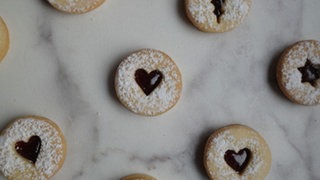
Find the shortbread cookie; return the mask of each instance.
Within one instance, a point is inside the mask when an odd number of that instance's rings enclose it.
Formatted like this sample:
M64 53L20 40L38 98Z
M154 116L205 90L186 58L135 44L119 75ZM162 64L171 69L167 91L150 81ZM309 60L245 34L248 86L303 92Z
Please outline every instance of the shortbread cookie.
M264 179L268 173L270 169L271 163L271 155L270 150L267 144L263 138L259 133L252 129L246 126L240 125L229 125L214 132L209 138L205 147L204 160L204 164L208 175L212 180L223 179L230 179L234 180L247 179Z
M277 68L277 78L279 86L283 93L291 100L296 103L304 105L315 105L320 103L320 42L312 40L307 40L298 42L293 45L285 50L279 60Z
M7 52L9 48L9 34L8 29L5 23L1 17L0 18L0 62L1 62L7 53Z
M48 0L51 5L57 9L64 12L75 14L80 14L85 13L91 11L95 9L105 2L105 0Z
M0 140L0 169L4 176L9 179L20 180L46 180L53 176L62 166L66 155L66 144L65 139L59 127L55 123L48 119L36 116L29 116L27 117L19 118L13 122L1 133Z
M160 51L151 49L144 49L132 54L120 63L115 76L115 87L116 93L119 99L124 105L126 107L133 112L142 115L153 116L161 114L172 108L177 102L180 96L182 87L182 81L179 69L169 56Z
M157 179L153 177L145 174L133 174L131 175L126 176L122 178L120 179L122 180L155 180Z
M191 22L200 30L206 32L224 32L229 31L233 29L243 22L245 18L248 14L251 8L252 0L185 0L186 13Z

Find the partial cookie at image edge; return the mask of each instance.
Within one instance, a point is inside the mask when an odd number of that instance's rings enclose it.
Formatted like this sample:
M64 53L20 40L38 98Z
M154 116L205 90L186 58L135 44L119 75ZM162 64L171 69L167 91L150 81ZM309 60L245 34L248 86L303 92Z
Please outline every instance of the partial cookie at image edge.
M0 63L3 60L7 53L9 49L10 44L9 31L7 26L5 22L0 15Z
M69 1L65 0L47 0L54 8L58 10L66 13L75 14L82 14L90 12L94 10L99 7L107 1L105 0L90 0L92 1L80 0L77 1L73 0Z
M221 33L230 31L241 25L248 15L251 9L252 4L252 0L239 0L235 1L213 0L185 0L185 9L186 15L193 25L199 30L203 32L212 33Z
M144 174L140 174L141 173L137 174L134 174L128 175L120 179L121 180L157 180L157 179L149 175Z

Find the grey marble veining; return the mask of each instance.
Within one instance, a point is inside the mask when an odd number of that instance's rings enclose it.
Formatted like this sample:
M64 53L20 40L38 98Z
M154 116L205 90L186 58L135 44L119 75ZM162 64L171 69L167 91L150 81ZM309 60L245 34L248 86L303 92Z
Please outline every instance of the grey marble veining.
M183 6L183 0L165 0L159 1L141 0L137 1L109 0L99 8L87 14L79 15L64 14L54 9L43 0L26 1L22 0L1 0L0 5L0 15L6 22L10 30L11 46L9 52L0 67L0 126L3 127L11 120L22 115L34 114L45 116L57 122L65 134L68 144L68 152L66 161L63 167L53 179L98 179L117 180L128 174L138 172L150 174L159 179L192 180L207 179L202 163L203 148L206 140L213 131L228 124L239 123L251 126L263 135L271 148L273 160L271 171L266 179L290 179L313 180L320 179L320 158L318 151L320 147L320 113L319 106L307 107L294 104L287 100L278 89L275 77L275 65L282 51L292 43L305 39L313 39L320 40L320 23L319 0L280 0L268 1L254 0L253 7L247 19L236 29L226 33L214 34L202 33L192 26L185 16ZM151 118L135 115L127 110L118 102L113 89L113 76L116 67L124 57L141 48L154 48L164 51L172 57L180 68L183 78L183 94L177 105L170 111L160 116Z

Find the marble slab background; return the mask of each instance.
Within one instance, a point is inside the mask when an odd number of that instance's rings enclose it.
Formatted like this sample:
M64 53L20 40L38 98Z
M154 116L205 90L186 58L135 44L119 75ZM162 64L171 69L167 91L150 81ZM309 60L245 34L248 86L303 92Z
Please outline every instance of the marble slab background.
M272 151L273 159L272 169L266 179L299 179L303 180L320 179L320 106L306 107L291 103L280 93L275 80L275 65L283 49L297 41L307 39L320 40L320 0L274 0L270 1L254 0L252 11L243 24L231 32L219 34L209 34L200 32L186 19L182 0L108 0L104 5L92 12L81 15L71 15L59 12L47 4L45 0L0 0L0 15L6 22L10 31L11 45L9 53L0 65L0 127L3 128L11 120L20 116L33 114L47 117L58 123L66 136L68 144L68 152L66 161L63 167L53 179L78 179L116 180L125 175L137 172L146 173L163 180L189 180L208 179L202 165L203 146L210 133L223 126L234 123L241 123L252 127L257 130L264 136ZM164 51L174 59L182 72L184 85L183 93L178 105L164 115L152 118L135 115L124 108L118 101L114 93L113 80L115 69L121 60L132 52L142 48L154 48Z

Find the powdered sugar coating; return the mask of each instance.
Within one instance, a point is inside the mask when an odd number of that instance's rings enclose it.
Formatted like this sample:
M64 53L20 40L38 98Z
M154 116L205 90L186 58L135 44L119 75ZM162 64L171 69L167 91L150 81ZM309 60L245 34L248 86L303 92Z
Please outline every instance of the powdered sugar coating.
M53 6L62 11L68 12L71 13L84 13L96 8L102 4L105 0L48 0Z
M160 114L165 112L174 106L178 100L180 96L181 92L182 81L180 72L178 68L172 60L164 53L160 51L149 49L145 49L134 53L121 62L117 70L115 77L115 88L119 99L127 108L136 113L144 115L152 116ZM158 70L162 73L163 77L162 81L150 95L146 96L140 87L135 80L135 72L139 69L143 69L149 73L154 70Z
M14 122L5 131L0 137L0 168L4 176L12 178L16 176L22 177L25 179L34 179L44 180L54 175L59 168L59 164L64 160L64 149L63 140L60 133L56 128L46 121L29 117L30 118L19 119ZM29 162L18 154L15 150L15 144L20 141L28 142L29 138L36 135L40 137L41 141L41 147L39 155L35 164Z
M235 28L237 26L242 23L244 19L248 14L252 4L251 0L225 0L223 8L224 11L220 18L220 22L219 24L215 14L213 13L215 8L211 1L212 0L186 0L186 7L187 13L192 22L200 29L204 31L211 32L221 32L228 31Z
M318 79L314 88L310 83L305 82L301 83L302 75L298 68L303 67L308 59L314 64L320 65L320 41L315 41L309 40L311 41L302 41L297 43L284 52L279 63L278 68L278 81L281 88L292 100L301 104L308 105L314 105L320 103L320 80Z
M213 134L209 139L207 143L205 157L205 162L207 171L209 175L212 179L232 179L236 180L259 179L263 179L269 171L271 158L269 149L264 141L260 135L255 131L247 127L239 125L233 125L228 128L224 128L218 132ZM225 161L224 156L227 150L233 150L238 152L244 148L248 148L251 152L251 156L248 165L242 173L240 174L232 169ZM244 131L243 135L241 131Z

